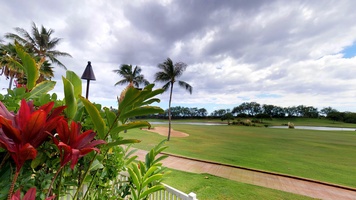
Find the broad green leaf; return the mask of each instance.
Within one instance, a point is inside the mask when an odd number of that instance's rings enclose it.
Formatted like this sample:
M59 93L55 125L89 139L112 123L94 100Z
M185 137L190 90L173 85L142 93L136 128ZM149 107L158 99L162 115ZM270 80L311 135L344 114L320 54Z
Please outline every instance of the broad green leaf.
M127 88L125 92L125 96L121 102L119 104L119 110L123 111L125 109L129 107L136 101L136 98L138 98L140 94L140 90L130 87L131 88Z
M108 121L108 126L114 128L118 126L117 119L117 117L115 113L109 110L111 109L107 108L104 108L107 121Z
M145 96L145 99L148 99L153 97L159 94L161 94L165 91L162 89L156 89L158 90L154 90L150 92L150 93Z
M55 93L53 93L51 97L52 100L57 100L57 94Z
M126 159L138 151L138 149L133 149L131 150L127 153L125 155L125 159Z
M139 164L141 168L142 167L139 163L140 163L140 160L139 162L138 164L134 163L131 165L133 170L137 177L139 181L140 184L142 180L142 175L141 175L139 167L138 169Z
M74 88L71 82L67 79L62 76L63 83L64 87L64 92L65 98L64 98L66 105L67 106L65 110L68 118L73 119L77 111L77 103L76 99L74 95Z
M17 53L22 62L22 66L25 72L27 79L27 83L26 85L28 90L32 90L35 87L37 79L39 78L39 71L36 64L35 60L18 45L17 46L16 44L15 49Z
M164 190L166 188L162 185L156 185L152 187L145 191L140 195L140 199L143 199L144 198L150 194L160 190Z
M80 97L80 98L93 122L96 132L97 132L100 139L105 139L105 126L106 128L104 121L101 116L94 104L93 104L88 100L81 96Z
M73 119L75 121L81 121L82 119L82 118L84 111L84 106L81 104L76 105L78 106L77 111Z
M146 168L145 164L141 161L137 162L139 163L140 168L139 168L141 176L142 174L143 176L146 172ZM142 180L142 175L141 178Z
M155 150L155 154L156 152L155 156L163 151L169 147L167 146L164 146L160 147L156 149Z
M144 105L148 105L154 103L160 103L160 99L156 98L152 98L154 99L150 99L142 103Z
M131 186L131 195L134 197L131 199L135 200L139 200L138 195L138 191L135 190L137 189Z
M155 84L147 84L149 85L145 86L143 90L152 90Z
M72 71L67 70L66 73L66 78L73 84L74 90L74 94L75 98L78 98L81 94L82 96L82 82L80 78L79 78L77 74L76 74Z
M161 108L156 106L145 106L143 107L139 107L129 111L125 113L121 113L120 116L120 120L127 119L131 117L146 115L151 114L159 113L163 113L165 111Z
M115 137L114 133L115 134L118 134L123 131L126 130L132 129L135 128L148 127L152 126L148 123L150 122L144 121L136 121L134 122L130 122L126 124L124 124L114 128L110 131L110 135L113 137Z
M89 171L90 170L91 171L104 168L103 164L99 161L96 159L95 159L90 167Z
M136 186L137 190L141 189L140 188L140 182L137 175L134 171L133 169L129 168L128 169L128 173L129 173L134 185ZM131 166L135 166L133 165L135 164L131 165Z
M41 153L43 152L38 152L38 154L35 159L34 158L31 162L31 168L33 169L37 167L39 165L43 163L44 163L45 159L46 159L45 154Z
M13 91L15 96L19 97L25 94L26 92L26 88L22 87L18 87L20 88L15 88Z
M142 188L146 187L147 185L155 181L158 181L162 179L163 178L163 174L157 174L153 175L146 179L144 179L144 182L142 184Z
M108 148L110 148L114 146L125 144L128 144L139 143L142 141L135 139L125 139L123 140L119 140L114 142L108 143L103 147Z
M43 94L45 94L52 90L54 87L56 83L57 82L51 81L44 81L38 84L31 90L30 95L27 99L31 99L38 98Z
M154 171L157 170L158 167L157 166L153 166L149 168L143 177L143 180L145 180L150 176L151 176Z
M154 165L162 160L167 159L165 158L170 157L168 155L164 155L160 157L153 161L152 165Z
M126 166L130 164L132 162L137 158L138 158L138 156L134 156L126 160L125 164Z

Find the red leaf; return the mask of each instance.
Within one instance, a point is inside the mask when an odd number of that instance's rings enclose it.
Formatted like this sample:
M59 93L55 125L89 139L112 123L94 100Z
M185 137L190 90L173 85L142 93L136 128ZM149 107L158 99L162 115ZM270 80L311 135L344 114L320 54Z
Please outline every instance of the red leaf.
M29 189L23 198L23 200L35 200L36 194L36 188L32 188L30 189Z

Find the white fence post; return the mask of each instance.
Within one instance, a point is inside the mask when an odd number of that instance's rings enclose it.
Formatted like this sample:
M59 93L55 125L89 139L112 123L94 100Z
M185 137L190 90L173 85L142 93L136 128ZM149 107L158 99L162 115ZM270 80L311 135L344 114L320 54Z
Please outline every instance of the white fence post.
M189 200L197 200L196 195L196 194L192 192L188 194L188 196Z

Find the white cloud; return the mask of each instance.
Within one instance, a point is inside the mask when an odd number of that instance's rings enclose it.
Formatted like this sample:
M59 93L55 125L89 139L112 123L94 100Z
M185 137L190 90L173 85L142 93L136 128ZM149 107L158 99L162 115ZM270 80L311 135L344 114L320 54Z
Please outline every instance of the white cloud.
M68 69L81 75L88 61L91 61L97 80L91 82L90 97L93 101L115 104L116 97L125 86L113 86L121 78L112 72L123 63L141 66L143 74L152 82L154 74L157 70L156 65L169 57L175 62L182 61L188 64L187 70L181 78L194 87L192 95L176 86L173 103L195 107L208 106L212 109L223 106L232 108L245 101L256 101L260 103L288 106L304 104L318 107L331 106L338 109L356 111L355 94L355 58L343 58L340 52L346 47L356 43L355 11L356 2L351 0L296 1L204 1L200 0L182 1L163 0L159 1L145 1L137 0L128 2L110 1L87 1L83 2L69 1L48 2L43 0L25 2L16 0L3 2L1 6L2 14L0 21L0 36L13 31L13 27L22 27L30 31L31 22L56 30L54 36L64 38L57 49L69 53L74 57L61 59ZM62 93L61 76L65 74L64 70L56 68L55 78L58 82L55 92ZM162 106L167 106L168 95L162 94ZM0 77L2 88L8 86L4 77ZM83 95L85 92L85 85L83 81Z

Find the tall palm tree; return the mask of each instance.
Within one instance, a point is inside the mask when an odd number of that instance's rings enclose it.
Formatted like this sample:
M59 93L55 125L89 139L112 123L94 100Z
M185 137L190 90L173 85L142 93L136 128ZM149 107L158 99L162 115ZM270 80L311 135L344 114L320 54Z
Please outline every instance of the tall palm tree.
M39 29L34 22L32 24L32 29L31 34L24 29L18 27L14 30L19 34L9 33L5 34L6 38L15 40L16 41L33 53L41 59L45 59L45 60L49 59L51 62L56 64L61 67L66 68L57 58L59 56L67 56L71 57L71 55L65 52L59 51L54 49L59 43L61 39L59 38L50 38L55 31L51 29L47 29L43 26ZM42 66L44 70L53 69L48 67L48 65ZM48 73L53 75L53 71ZM41 76L45 76L42 73Z
M140 84L148 85L149 83L144 77L144 75L141 75L141 68L137 66L134 67L134 70L132 65L122 64L119 69L112 71L120 75L123 79L114 84L117 85L121 85L128 84L137 88L138 88Z
M166 92L170 87L169 109L168 107L169 124L169 128L167 141L171 140L170 139L171 129L171 105L173 89L174 83L177 81L179 86L186 89L191 95L192 93L192 86L185 82L180 80L177 80L183 73L186 70L187 64L180 62L174 64L172 60L169 58L162 63L158 64L158 68L162 71L157 72L155 75L155 82L163 82L165 83L163 87L163 88Z

